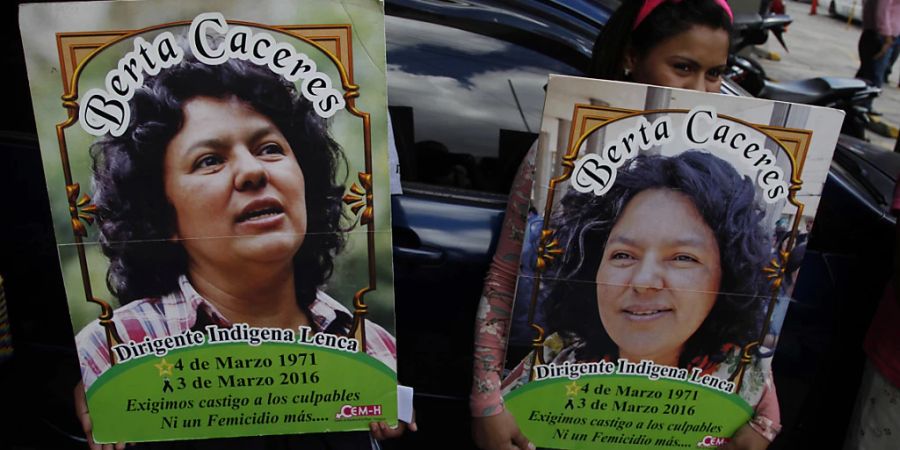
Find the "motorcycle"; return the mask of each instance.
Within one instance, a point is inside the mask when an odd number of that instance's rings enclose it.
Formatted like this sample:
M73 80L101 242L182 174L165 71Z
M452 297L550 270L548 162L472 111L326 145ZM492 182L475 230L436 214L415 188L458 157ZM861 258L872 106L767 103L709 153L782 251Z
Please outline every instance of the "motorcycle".
M871 101L881 93L880 88L868 85L865 81L853 78L821 77L785 82L774 82L767 77L761 64L750 57L742 55L742 51L748 47L765 43L770 33L774 35L784 49L788 50L782 34L793 20L786 14L767 14L735 23L735 28L726 76L743 88L753 96L774 100L822 106L843 110L846 114L841 132L856 138L865 140L865 132L871 122Z

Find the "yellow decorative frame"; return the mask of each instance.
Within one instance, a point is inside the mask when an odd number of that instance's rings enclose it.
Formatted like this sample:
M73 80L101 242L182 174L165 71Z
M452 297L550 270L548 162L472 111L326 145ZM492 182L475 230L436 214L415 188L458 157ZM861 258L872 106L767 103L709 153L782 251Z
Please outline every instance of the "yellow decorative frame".
M97 214L90 195L81 193L80 183L73 180L64 130L78 121L78 80L86 65L95 57L114 44L147 32L190 25L190 21L177 21L135 30L124 30L57 33L56 37L63 87L62 106L67 109L68 117L65 121L55 125L66 187L66 191L86 300L100 306L99 322L105 329L109 348L122 342L112 321L114 311L110 304L93 295L82 238L87 236L87 226L93 225ZM353 82L352 27L348 24L328 24L273 26L252 22L229 20L229 24L260 28L301 40L328 57L339 71L348 112L362 119L365 157L365 172L358 172L358 183L354 182L342 201L350 206L356 222L367 227L368 273L368 285L354 294L354 320L349 334L360 341L360 351L364 352L366 341L364 321L368 311L364 298L365 294L376 289L374 199L374 189L372 181L372 142L370 114L357 109L355 102L361 88ZM114 353L109 351L114 364Z
M544 221L536 254L535 288L531 292L528 322L537 333L532 342L532 367L545 364L542 353L546 331L533 321L543 274L551 262L564 252L554 238L555 230L551 228L551 215L557 185L571 178L579 151L585 140L594 132L605 126L617 121L643 115L658 114L689 113L689 109L634 110L585 104L576 104L573 109L572 124L565 154L561 158L562 174L550 180L548 196L544 208ZM780 288L785 275L785 267L789 252L795 244L804 206L795 196L803 184L800 177L812 137L812 131L754 124L731 116L719 114L718 117L752 128L770 138L788 156L791 167L791 174L788 201L797 208L787 245L763 270L772 284L765 322L757 340L749 343L742 349L741 360L730 380L736 381L735 393L739 391L746 365L751 362L753 349L758 347L768 332ZM529 380L534 376L531 372Z

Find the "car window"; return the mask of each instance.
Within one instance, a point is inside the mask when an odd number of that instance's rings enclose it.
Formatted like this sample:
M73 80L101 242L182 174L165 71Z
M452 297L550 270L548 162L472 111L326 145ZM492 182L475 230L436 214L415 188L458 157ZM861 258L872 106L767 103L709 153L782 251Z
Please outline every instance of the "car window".
M519 163L535 139L539 130L547 77L550 73L580 75L580 71L549 56L503 40L442 25L389 16L386 22L389 102L403 181L507 194Z

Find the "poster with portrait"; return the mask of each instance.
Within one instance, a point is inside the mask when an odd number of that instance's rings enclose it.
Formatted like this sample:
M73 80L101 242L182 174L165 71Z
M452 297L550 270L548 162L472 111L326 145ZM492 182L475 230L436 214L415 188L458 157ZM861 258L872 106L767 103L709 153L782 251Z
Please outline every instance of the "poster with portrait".
M506 405L527 437L539 447L571 449L690 448L721 446L745 423L765 429L777 405L770 366L787 303L790 297L844 115L830 109L643 85L551 75L543 115L525 243L514 307L527 310L533 345L522 357L507 361L508 373L502 383Z
M369 429L369 422L397 423L397 399L392 274L383 4L376 0L153 1L32 4L20 7L20 24L58 250L95 441L109 443Z

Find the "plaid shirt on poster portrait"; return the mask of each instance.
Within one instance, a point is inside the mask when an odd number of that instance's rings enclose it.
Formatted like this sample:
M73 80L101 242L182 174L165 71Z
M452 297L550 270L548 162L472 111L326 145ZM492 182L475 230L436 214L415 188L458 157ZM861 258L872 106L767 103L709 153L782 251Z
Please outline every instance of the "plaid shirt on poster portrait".
M195 290L186 276L180 276L179 289L162 297L137 300L115 310L114 319L119 336L125 342L142 342L146 337L154 338L179 335L194 328L199 324L229 327L233 324ZM104 328L95 320L78 333L75 340L78 351L84 385L86 389L104 372L111 367ZM345 307L322 291L318 291L316 298L308 308L316 331L324 331L336 334L346 334L352 322L352 315ZM394 338L386 329L366 319L366 353L396 371L396 344Z

